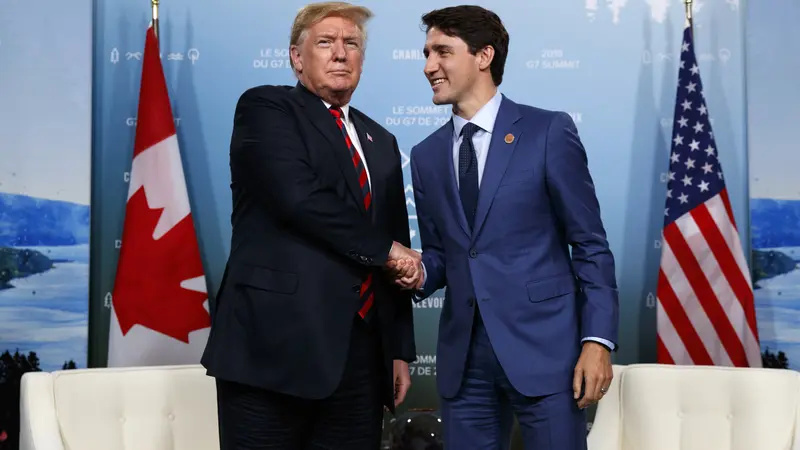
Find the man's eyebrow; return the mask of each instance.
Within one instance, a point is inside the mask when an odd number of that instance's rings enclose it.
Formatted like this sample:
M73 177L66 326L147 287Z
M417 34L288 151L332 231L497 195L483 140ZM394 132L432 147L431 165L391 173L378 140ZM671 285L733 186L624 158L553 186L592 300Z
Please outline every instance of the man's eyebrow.
M423 49L423 53L427 53L432 50L438 52L444 50L451 50L452 46L445 44L433 44L429 50L428 46Z

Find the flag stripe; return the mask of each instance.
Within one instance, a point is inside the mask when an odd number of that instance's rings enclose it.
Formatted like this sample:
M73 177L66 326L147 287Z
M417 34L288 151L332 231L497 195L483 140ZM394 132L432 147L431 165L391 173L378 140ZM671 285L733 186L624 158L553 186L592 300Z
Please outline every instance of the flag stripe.
M747 312L747 305L753 303L753 295L732 253L730 244L720 230L708 208L704 205L697 208L691 213L693 218L698 223L698 229L708 243L707 248L711 250L724 276L724 280L729 284L730 290L739 301L739 305L751 332L755 335L756 324L754 315ZM739 321L731 319L735 322Z
M735 219L733 215L726 189L719 194L719 200L713 198L712 200L722 202L726 214L711 214L717 225L724 233L726 240L731 248L738 266L746 281L749 290L752 295L752 281L748 262L745 258L745 254L742 248L740 240L735 227ZM718 211L720 208L712 208L711 211ZM748 305L754 309L754 305Z
M712 214L712 217L720 229L724 231L725 238L729 245L739 270L743 278L747 292L743 303L743 307L747 313L748 322L756 340L758 340L758 335L757 322L755 313L754 296L752 288L752 281L748 263L741 245L741 241L735 231L735 221L726 190L719 195L719 200L722 204L722 208L713 208L712 212L724 209L725 213ZM760 359L760 350L759 352L759 361Z
M745 349L750 366L760 367L762 362L753 292L751 288L752 284L750 274L738 236L731 227L735 221L732 215L729 202L724 192L709 201L709 211L718 228L722 231L735 259L738 270L744 280L746 291L743 296L744 300L740 302L747 321L734 324L743 336Z
M697 333L709 355L710 364L714 364L715 356L719 364L731 365L730 359L722 346L717 332L709 317L705 312L694 291L675 256L668 242L664 241L663 245L662 262L662 270L665 275L665 281L671 288L678 300L678 306L682 308L689 319L690 324ZM659 283L660 290L663 283Z
M740 340L743 347L745 341L752 336L745 324L745 313L732 288L725 276L719 260L714 257L714 252L709 249L714 245L705 239L703 230L711 232L715 225L713 220L709 223L695 221L695 213L709 213L713 210L706 205L700 205L692 211L692 213L676 221L684 236L688 236L687 243L701 267L702 273L712 287L715 295L722 309L727 315L727 321L738 333ZM719 352L712 351L717 364L724 365L732 365L732 360L724 356ZM707 203L713 205L715 196ZM718 207L716 213L723 212Z
M659 272L659 281L658 300L666 317L675 332L675 336L679 338L682 342L687 351L688 355L695 364L704 364L708 365L712 364L712 360L703 342L680 303L680 301L667 280L663 270Z
M662 338L659 336L657 336L657 359L658 363L663 364L675 364L675 362L672 358L669 352L663 342Z
M723 189L720 193L721 198L725 207L727 214L730 220L730 223L734 231L739 231L735 221L735 217L732 210L728 194L727 189Z
M657 362L664 364L672 363L673 364L693 364L692 360L685 348L681 340L661 305L659 304L657 311L657 321L659 332L656 338L663 347L664 353L659 353L662 349L657 348Z
M734 365L739 366L747 365L743 346L726 313L721 305L692 250L676 224L674 223L667 226L664 233L666 239L673 251L677 260L694 292L696 297L715 329L723 346Z

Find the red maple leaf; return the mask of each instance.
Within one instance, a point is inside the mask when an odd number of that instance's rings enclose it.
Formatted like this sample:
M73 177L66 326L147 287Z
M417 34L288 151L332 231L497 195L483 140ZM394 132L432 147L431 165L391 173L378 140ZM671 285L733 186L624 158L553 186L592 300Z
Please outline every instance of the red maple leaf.
M152 209L148 206L144 188L140 188L127 202L125 224L119 261L113 295L113 304L123 335L137 324L181 341L188 343L190 332L210 326L210 317L203 304L208 297L206 293L189 290L179 286L182 281L205 275L191 215L185 217L158 240L153 240L153 232L164 208Z

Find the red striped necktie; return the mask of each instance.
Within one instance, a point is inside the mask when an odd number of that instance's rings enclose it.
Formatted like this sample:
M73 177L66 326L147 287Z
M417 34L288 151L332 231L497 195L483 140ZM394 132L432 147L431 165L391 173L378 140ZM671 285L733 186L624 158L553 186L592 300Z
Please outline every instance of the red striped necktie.
M368 215L371 215L371 192L366 169L357 150L355 148L348 134L343 121L343 111L338 107L333 106L328 109L337 122L336 123L343 135L347 147L350 153L362 193L364 206ZM369 321L373 315L374 292L372 284L372 273L370 272L362 283L360 290L360 297L362 306L358 313L360 317L366 321Z

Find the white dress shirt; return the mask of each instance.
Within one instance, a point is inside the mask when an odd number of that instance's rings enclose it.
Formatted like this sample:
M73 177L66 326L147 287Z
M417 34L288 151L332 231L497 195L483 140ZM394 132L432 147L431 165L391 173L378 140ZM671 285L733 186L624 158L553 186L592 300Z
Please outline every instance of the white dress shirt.
M461 135L461 131L466 124L470 122L480 127L474 134L472 138L478 165L478 185L480 187L488 153L495 122L500 106L502 99L502 94L498 91L469 121L457 115L453 115L452 119L454 128L453 139L452 158L456 174L459 174L459 151L463 138ZM456 183L460 188L460 182L459 177L456 177Z

